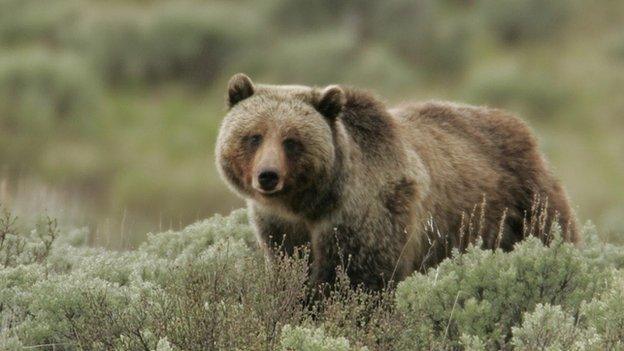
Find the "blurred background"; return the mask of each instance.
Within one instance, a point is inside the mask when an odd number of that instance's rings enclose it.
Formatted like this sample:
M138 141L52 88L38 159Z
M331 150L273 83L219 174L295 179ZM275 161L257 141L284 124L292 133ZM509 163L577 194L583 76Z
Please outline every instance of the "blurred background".
M136 246L148 231L175 229L215 213L226 213L243 205L219 179L212 156L216 134L224 111L225 84L231 75L243 71L259 82L323 85L340 82L374 90L393 104L409 99L448 99L509 109L526 119L539 135L541 146L567 188L581 220L593 220L606 240L621 241L624 224L624 6L623 0L391 0L387 1L273 0L263 1L51 0L0 0L0 203L24 217L44 212L67 222L91 227L91 244L123 249Z

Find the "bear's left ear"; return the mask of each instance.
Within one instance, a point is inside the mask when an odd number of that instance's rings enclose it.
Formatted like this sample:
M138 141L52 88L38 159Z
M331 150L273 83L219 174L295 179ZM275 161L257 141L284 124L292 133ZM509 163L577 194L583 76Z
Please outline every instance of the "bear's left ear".
M250 78L246 75L242 73L238 73L233 76L229 81L228 86L228 92L227 103L229 108L231 108L239 102L246 99L254 94L255 90L254 86Z
M337 116L341 113L346 103L346 97L344 92L342 88L336 85L331 85L333 86L329 86L323 90L318 98L315 103L315 107L322 115L331 120L335 120Z

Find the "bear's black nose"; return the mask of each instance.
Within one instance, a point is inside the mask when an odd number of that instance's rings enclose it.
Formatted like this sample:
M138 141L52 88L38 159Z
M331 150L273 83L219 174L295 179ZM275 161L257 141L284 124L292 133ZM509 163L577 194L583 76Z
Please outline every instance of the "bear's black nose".
M258 184L259 182L261 188L266 191L270 191L274 190L279 181L279 177L278 173L272 170L268 170L260 173L258 177Z

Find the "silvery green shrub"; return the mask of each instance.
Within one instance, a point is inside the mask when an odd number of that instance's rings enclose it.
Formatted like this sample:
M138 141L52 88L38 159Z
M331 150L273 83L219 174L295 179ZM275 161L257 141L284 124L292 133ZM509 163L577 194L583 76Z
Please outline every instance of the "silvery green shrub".
M46 6L41 6L41 2L36 0L4 0L0 2L0 44L15 46L34 43L51 45L58 44L66 33L73 28L80 10L81 0L51 0L46 2Z
M65 44L69 47L85 53L104 80L113 85L136 84L152 84L175 80L206 86L212 84L229 61L236 59L242 48L249 47L261 31L255 29L262 26L256 13L247 6L226 2L205 4L191 1L177 1L175 6L162 2L157 2L138 11L132 7L122 6L100 9L98 16L82 21L73 35L68 35Z
M57 126L67 127L73 125L85 125L100 108L101 90L98 80L90 69L87 63L77 56L67 53L54 53L39 49L40 50L23 50L11 52L0 59L0 122L4 129L9 129L15 132L27 132L32 133L45 132L49 133L51 128Z
M608 288L612 280L612 273L588 262L573 245L557 240L546 248L538 239L531 237L516 246L512 252L486 251L472 247L463 255L457 254L424 274L416 274L399 284L397 291L397 309L406 316L409 327L404 336L409 340L419 340L423 348L433 345L440 347L459 347L461 334L477 336L487 344L488 348L500 348L507 344L511 336L511 328L521 323L523 313L533 310L538 303L549 303L561 306L571 314L578 315L583 301L589 301Z
M465 350L528 349L538 342L547 347L622 349L624 319L624 288L621 271L616 270L621 248L613 246L606 247L590 235L580 249L556 239L548 248L532 237L521 243L511 252L489 251L471 247L463 254L456 253L438 267L425 273L415 273L396 288L374 293L352 286L342 267L337 271L338 281L327 293L313 301L307 300L308 251L303 249L294 257L285 257L278 252L270 262L256 244L244 210L239 210L226 217L218 216L201 221L182 230L149 235L147 241L136 250L123 252L84 246L85 230L69 230L48 217L29 225L8 214L0 217L0 348L10 350L32 347L45 350L215 350L228 349L265 350L269 349L318 350L334 349L365 350L461 349Z
M620 350L624 349L624 271L616 272L617 278L611 289L600 297L587 303L582 306L581 320L587 325L595 329L602 336L603 348L611 350Z
M355 348L351 347L349 341L343 337L331 337L326 335L322 328L311 329L299 326L293 327L289 325L285 325L282 330L281 343L281 349L285 351L289 350L304 351L342 351L359 350L364 351L368 349L364 348Z
M562 33L575 7L574 3L558 0L545 1L533 0L484 0L477 3L479 15L477 19L483 22L496 38L506 44L511 45L535 41L546 41L556 39L558 34Z
M93 73L87 63L78 57L68 53L53 53L43 50L22 50L4 52L0 60L0 157L3 161L3 166L10 172L26 171L28 167L37 167L43 164L49 141L54 135L91 135L98 122L97 114L101 111L103 94L98 79Z
M560 306L554 306L547 304L538 304L533 312L529 313L525 313L521 327L512 327L513 333L512 344L519 350L563 350L578 351L598 349L601 342L601 338L593 328L586 329L576 323L574 317L564 312Z

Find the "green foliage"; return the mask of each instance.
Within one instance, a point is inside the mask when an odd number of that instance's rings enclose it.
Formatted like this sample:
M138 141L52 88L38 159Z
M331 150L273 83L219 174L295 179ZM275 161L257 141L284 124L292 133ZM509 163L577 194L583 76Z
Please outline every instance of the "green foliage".
M345 81L356 86L367 88L373 90L382 90L394 95L412 89L411 87L420 83L421 79L420 75L408 63L404 58L383 46L374 46L365 49L357 55L356 60L346 66L342 73L345 77Z
M594 264L602 265L606 268L611 267L618 269L624 269L624 251L622 251L618 245L602 242L599 237L595 225L589 223L583 227L583 231L585 235L585 248L584 252L586 257L589 259L594 260Z
M505 106L514 111L520 112L529 117L541 121L556 118L570 103L570 92L561 82L550 79L542 74L529 75L516 68L503 65L480 70L473 74L474 78L467 81L464 94L469 101L480 104L486 104L490 106Z
M102 94L98 80L83 61L74 55L64 54L53 54L37 50L9 54L0 58L0 158L9 169L25 169L37 165L43 148L55 131L64 135L80 133L86 135L93 131L93 126L101 105Z
M86 57L93 63L93 67L100 73L100 79L109 83L115 83L140 79L148 74L145 60L149 60L148 55L143 55L146 46L144 16L138 17L137 12L124 12L120 13L113 13L107 16L106 13L98 17L93 18L81 25L76 33L67 39L67 45L85 53Z
M50 54L44 51L29 51L5 56L0 61L0 112L2 129L17 132L41 133L57 127L68 127L75 124L85 123L97 111L100 95L98 80L91 74L87 66L78 58L72 55L64 55Z
M309 33L293 37L280 43L271 49L264 61L268 67L264 70L278 82L305 81L309 84L320 85L324 83L334 81L339 77L345 77L343 72L357 53L353 41L352 34L347 31L331 31L316 33ZM314 75L309 74L314 71Z
M624 286L621 271L614 270L609 257L595 255L599 243L588 240L585 248L579 249L556 240L547 248L534 238L520 244L510 253L486 251L472 247L463 255L457 254L426 274L415 273L393 290L374 293L352 287L342 268L338 268L338 280L327 296L305 305L309 255L304 249L291 258L279 254L269 263L255 243L244 210L239 210L226 217L217 216L190 226L181 231L150 235L145 243L134 251L118 252L81 246L86 233L59 227L54 220L46 219L30 225L5 214L0 221L0 344L9 351L34 346L46 350L206 350L229 349L264 350L368 350L457 349L471 350L510 349L618 349L624 341ZM21 243L17 252L8 240Z
M460 336L460 341L463 348L467 351L482 351L486 350L486 344L479 337L465 334L462 334L461 338Z
M3 130L8 129L17 132L33 132L40 134L53 128L64 127L84 123L97 112L100 95L98 81L91 73L86 65L77 57L70 55L63 55L51 54L44 51L28 51L3 57L0 63L0 69L1 119Z
M179 232L170 231L158 234L148 234L148 240L138 249L154 257L163 257L161 258L184 256L193 257L201 251L213 244L221 240L232 239L241 240L251 246L255 243L255 238L250 227L248 226L247 211L242 208L233 212L227 217L216 215L210 219L204 220L191 225Z
M343 18L347 9L353 6L353 1L348 1L336 2L329 0L297 0L293 1L285 0L275 0L270 2L265 10L272 22L277 24L282 29L289 32L296 31L300 32L309 30L311 28L318 28L319 25L324 24L338 25ZM363 5L371 1L361 1Z
M393 0L381 3L371 12L370 30L376 39L387 44L413 64L424 69L426 75L453 80L461 76L469 63L471 28L469 24L469 17L461 18L457 17L452 8L442 1L435 1L427 0L423 1ZM456 11L465 11L470 10L458 5Z
M528 238L512 252L486 251L471 248L466 254L460 255L444 262L424 275L415 275L402 282L397 289L397 307L405 314L411 329L412 338L445 347L459 347L462 334L478 336L491 348L503 347L511 335L511 327L520 323L524 312L533 310L538 303L547 302L561 306L575 315L579 313L583 301L588 301L595 297L609 285L612 278L610 271L601 269L587 262L572 245L563 243L559 240L545 248L537 238Z
M555 306L538 304L533 312L525 314L521 327L513 327L513 338L511 343L519 350L579 350L577 351L598 349L602 338L592 329L584 329L577 324L572 316L564 312L560 306Z
M46 6L42 6L41 1L35 0L2 0L0 3L0 44L14 46L18 46L26 44L37 43L48 45L58 45L73 25L77 22L80 11L80 0L52 0L46 1Z
M571 15L571 9L574 5L575 1L559 0L544 1L538 0L486 0L478 2L485 23L493 32L499 40L507 44L514 44L526 42L552 39L564 29L567 21Z
M284 351L290 350L303 351L329 351L334 350L339 351L360 350L364 351L366 348L357 349L355 348L351 348L348 340L343 337L334 338L326 336L324 332L321 328L311 329L298 326L293 328L291 325L285 325L282 330L281 342L281 346Z
M17 337L8 335L7 331L2 330L1 332L0 330L0 347L2 350L11 351L19 351L23 350L23 346Z
M469 60L469 43L470 29L466 21L454 21L449 27L449 21L442 20L454 14L440 1L415 1L396 0L383 2L367 1L356 1L334 2L300 0L296 1L275 1L268 12L279 24L275 30L299 33L306 33L295 37L303 59L314 63L320 67L312 71L295 71L304 76L299 80L322 79L328 76L321 74L320 78L315 74L318 70L335 69L336 73L328 75L330 80L341 76L342 69L352 66L344 61L344 54L349 62L364 55L370 55L368 47L383 46L384 54L390 57L389 65L398 60L406 60L397 67L391 68L395 70L402 66L415 65L422 70L421 74L431 77L440 76L448 78L463 72ZM340 46L341 50L334 62L326 62L331 56L324 57L324 52L318 53L317 38L308 38L311 29L328 27L335 28L325 33L325 40L331 47L341 41L333 41L332 33L341 39L346 31L349 40ZM368 62L364 59L361 64L374 71L378 62ZM414 72L407 69L403 71L407 77ZM301 60L290 60L291 64L297 65ZM276 68L288 68L278 64ZM273 67L273 60L267 62Z
M594 329L602 336L602 341L605 349L614 350L619 350L624 349L624 278L619 270L617 277L618 277L612 288L599 299L595 299L583 305L582 314L585 324Z
M170 80L179 80L204 86L213 83L228 62L236 58L241 52L241 48L256 38L254 28L259 20L247 9L236 4L216 3L201 5L191 2L176 2L175 7L164 3L151 7L149 12L142 12L131 10L123 12L103 10L103 14L91 20L82 22L79 32L68 40L69 46L87 53L104 80L114 84L143 83L152 84Z

